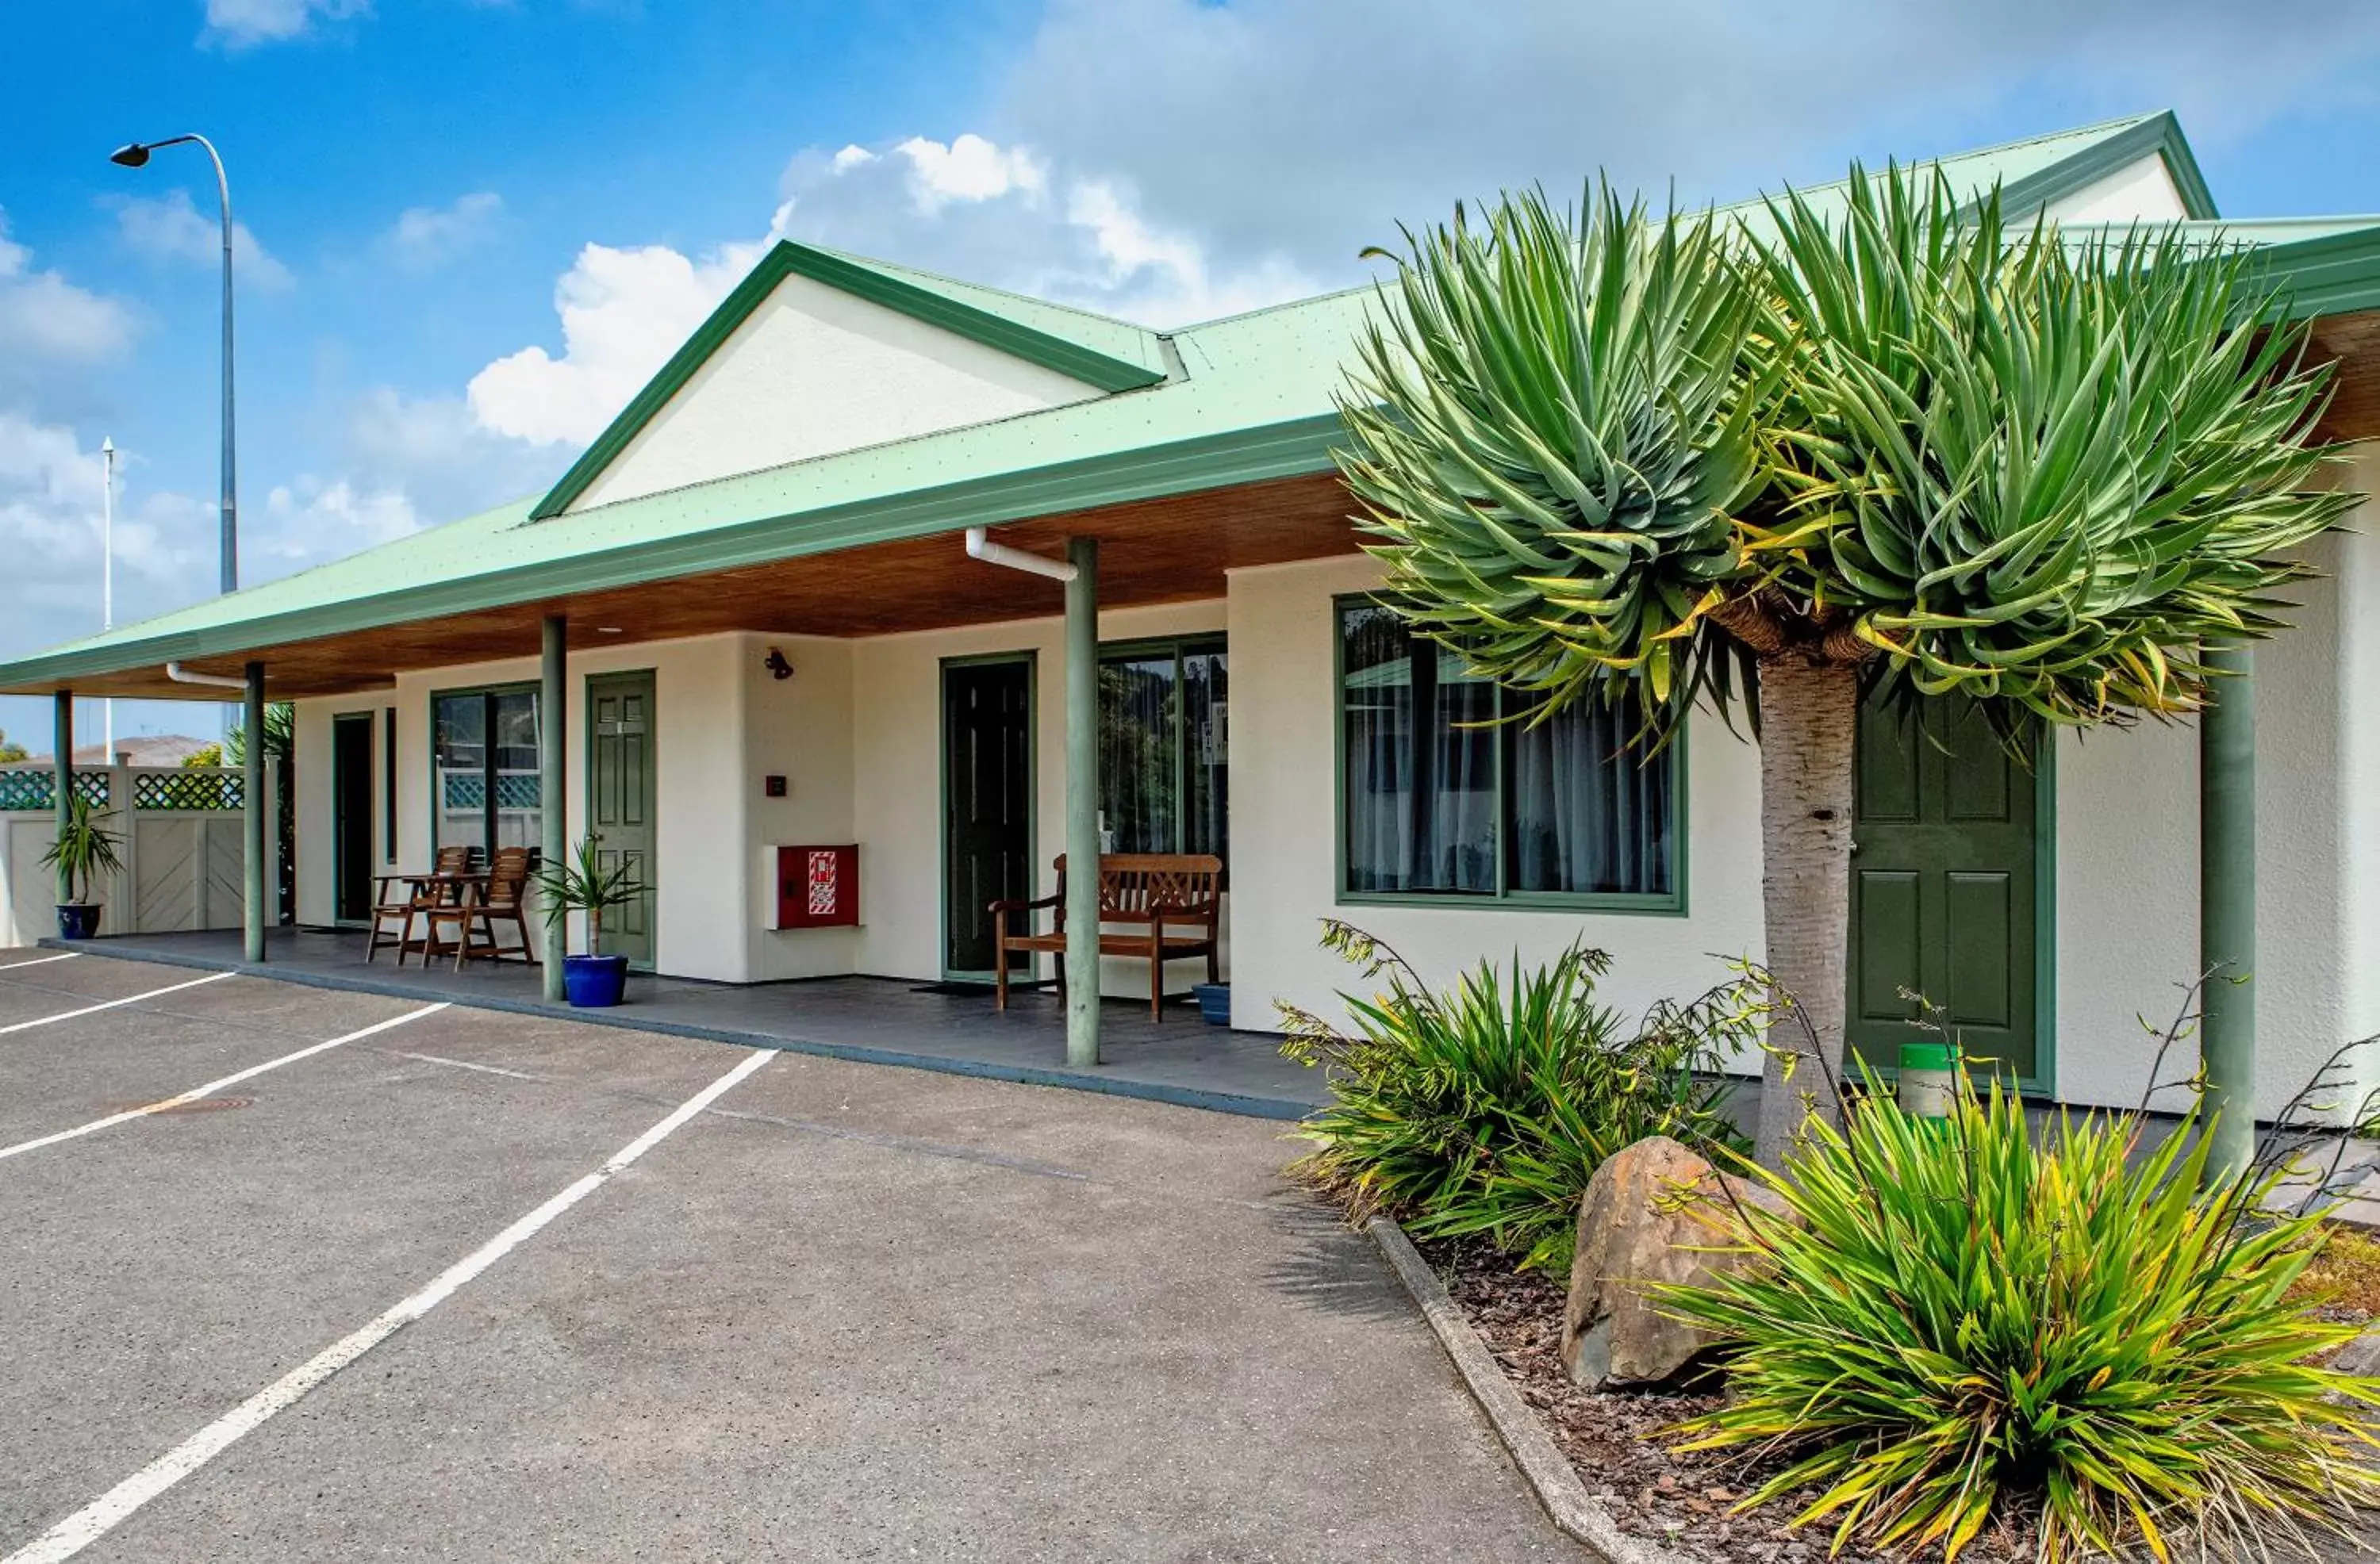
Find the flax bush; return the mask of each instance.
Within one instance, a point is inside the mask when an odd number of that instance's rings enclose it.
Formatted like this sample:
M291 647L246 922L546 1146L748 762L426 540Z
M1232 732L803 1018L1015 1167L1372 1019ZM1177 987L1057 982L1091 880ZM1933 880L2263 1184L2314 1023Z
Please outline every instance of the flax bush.
M1524 970L1516 957L1507 973L1486 961L1445 990L1433 990L1392 951L1350 925L1327 921L1323 942L1387 987L1370 998L1342 995L1355 1028L1347 1033L1296 1007L1281 1005L1289 1057L1330 1071L1330 1102L1303 1126L1316 1146L1292 1170L1346 1201L1356 1217L1385 1208L1422 1236L1484 1235L1527 1267L1567 1268L1581 1194L1597 1167L1613 1152L1646 1135L1665 1134L1708 1153L1742 1145L1719 1101L1726 1087L1710 1075L1729 1050L1755 1037L1754 1004L1732 984L1688 1005L1659 1003L1632 1030L1593 994L1610 964L1609 954L1575 944L1548 966Z
M2210 1187L2198 1114L2150 1148L2139 1114L2090 1114L2035 1130L2014 1097L1965 1085L1946 1123L1906 1117L1885 1094L1872 1095L1841 1133L1817 1124L1781 1176L1754 1170L1791 1206L1791 1221L1745 1210L1743 1245L1757 1262L1706 1289L1664 1288L1664 1306L1718 1333L1732 1350L1729 1400L1680 1430L1685 1449L1753 1452L1775 1463L1745 1506L1815 1488L1794 1524L1829 1523L1834 1543L1957 1556L1989 1525L2010 1518L2033 1526L2038 1558L2065 1560L2140 1549L2167 1558L2173 1533L2195 1534L2194 1558L2262 1558L2272 1545L2313 1546L2380 1496L2362 1419L2380 1385L2316 1366L2356 1330L2313 1318L2290 1288L2315 1254L2319 1212L2269 1213L2279 1171L2268 1165Z

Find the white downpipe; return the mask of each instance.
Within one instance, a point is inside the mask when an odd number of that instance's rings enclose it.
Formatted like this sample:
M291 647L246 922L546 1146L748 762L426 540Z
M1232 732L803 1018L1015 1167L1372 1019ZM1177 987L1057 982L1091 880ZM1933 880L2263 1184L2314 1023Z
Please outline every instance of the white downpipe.
M179 662L169 661L164 668L169 680L177 683L206 686L245 690L247 686L245 678L211 674L185 669Z
M1023 571L1062 582L1072 582L1077 575L1075 564L1013 548L990 540L987 527L972 527L965 531L965 552L971 557L983 562Z

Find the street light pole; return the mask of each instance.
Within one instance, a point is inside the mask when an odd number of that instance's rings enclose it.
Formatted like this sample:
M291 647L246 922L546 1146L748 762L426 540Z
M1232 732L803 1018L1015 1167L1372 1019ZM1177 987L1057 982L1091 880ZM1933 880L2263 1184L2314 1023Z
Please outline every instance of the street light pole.
M111 161L127 167L145 167L154 149L181 144L194 144L204 150L212 163L218 185L222 257L222 362L219 562L220 591L228 594L238 586L235 416L233 250L234 222L225 165L213 144L201 135L190 133L150 143L130 143L111 154Z

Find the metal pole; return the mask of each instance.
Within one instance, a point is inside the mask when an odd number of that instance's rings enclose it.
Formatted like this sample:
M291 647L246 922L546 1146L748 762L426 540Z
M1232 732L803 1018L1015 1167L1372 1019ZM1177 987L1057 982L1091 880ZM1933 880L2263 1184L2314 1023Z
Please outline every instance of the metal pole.
M267 870L264 664L260 661L248 661L246 669L243 806L244 846L244 959L252 964L265 962Z
M235 416L233 245L234 221L225 164L213 145L203 136L194 134L188 138L205 150L212 164L218 186L222 253L221 307L221 422L219 572L221 592L228 594L238 587Z
M1079 1069L1100 1063L1099 904L1099 843L1097 726L1098 613L1098 540L1076 537L1069 541L1069 558L1077 568L1065 588L1065 729L1066 740L1065 846L1067 864L1065 913L1068 980L1065 990L1068 1065Z
M54 696L54 800L57 829L62 837L68 821L74 791L74 774L72 758L74 743L73 695L70 689L59 689ZM58 874L56 899L62 904L71 898L74 889L63 866Z
M115 453L111 437L103 437L102 452L103 457L103 632L113 629L113 548L112 541L113 490ZM113 722L113 697L103 700L104 752L104 763L111 767L115 765L115 755Z
M218 185L222 249L221 367L222 385L220 420L219 584L223 594L235 592L238 585L234 350L233 218L225 169L217 150L205 137L193 134L189 139L205 150L213 166ZM251 761L261 744L262 730L251 691L249 722ZM261 934L256 937L250 960L263 960Z
M237 578L234 366L233 246L235 224L225 164L212 142L201 134L187 133L150 143L130 143L112 154L112 161L128 167L145 167L154 151L188 142L201 147L209 157L218 186L222 264L222 378L219 561L220 588L226 594L237 588Z
M541 637L541 675L540 710L540 841L543 862L548 868L560 866L566 857L566 618L557 613L543 617ZM565 997L564 968L567 931L565 920L555 917L545 922L542 941L542 993L548 1002L560 1002Z
M2252 1164L2255 1143L2256 1043L2254 983L2256 885L2254 744L2255 727L2252 653L2244 644L2206 648L2204 661L2218 673L2201 720L2201 964L2207 976L2200 1036L2208 1110L2216 1117L2207 1172L2209 1180L2228 1179Z

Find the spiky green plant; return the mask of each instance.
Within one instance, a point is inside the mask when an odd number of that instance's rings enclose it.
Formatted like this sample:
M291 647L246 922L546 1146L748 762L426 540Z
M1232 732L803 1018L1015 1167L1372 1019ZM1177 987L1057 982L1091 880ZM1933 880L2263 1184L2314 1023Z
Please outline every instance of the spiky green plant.
M1833 1543L1959 1554L1995 1520L2029 1518L2046 1560L2109 1555L2138 1546L2164 1558L2176 1529L2192 1528L2216 1558L2262 1557L2265 1545L2338 1530L2380 1497L2363 1408L2380 1401L2380 1383L2328 1371L2311 1361L2357 1332L2311 1316L2289 1289L2313 1256L2319 1215L2266 1215L2277 1171L2252 1172L2201 1194L2210 1146L2194 1114L2150 1147L2138 1115L2093 1114L2034 1131L2021 1101L1994 1083L1986 1095L1965 1084L1947 1121L1912 1119L1882 1092L1866 1098L1843 1131L1815 1126L1781 1176L1763 1175L1791 1214L1784 1220L1748 1206L1724 1226L1751 1263L1704 1286L1657 1288L1663 1307L1718 1334L1730 1355L1728 1400L1679 1430L1686 1449L1755 1452L1773 1464L1745 1507L1815 1488L1794 1524L1831 1524Z
M1641 684L1658 729L1699 700L1751 699L1762 744L1767 963L1808 1017L1819 1059L1839 1064L1843 1033L1853 748L1863 690L1889 699L1966 695L2019 744L2035 721L2082 723L2192 711L2207 696L2206 646L2277 628L2276 589L2305 572L2293 551L2342 516L2356 496L2327 482L2337 452L2313 438L2328 383L2256 287L2249 257L2167 232L2072 240L2043 224L2006 231L1996 193L1973 207L1945 181L1891 170L1876 180L1856 171L1838 200L1775 202L1754 227L1717 215L1656 214L1598 188L1577 213L1527 193L1408 237L1342 401L1351 443L1340 459L1397 613L1493 677L1549 693L1537 715ZM1792 1053L1772 1044L1759 1146L1772 1167L1807 1109L1832 1112L1820 1092L1791 1085Z
M43 852L41 862L59 872L62 903L88 905L92 881L97 876L120 874L124 868L117 851L123 841L121 833L109 829L103 823L113 818L114 811L99 809L79 792L69 792L64 817L50 845Z
M543 865L530 877L538 888L548 925L559 922L574 910L586 915L588 953L600 952L601 921L606 913L635 905L649 889L627 858L615 856L607 864L600 846L601 837L591 832L579 840L571 855L562 862Z
M1727 1088L1714 1075L1727 1053L1751 1037L1749 996L1729 987L1688 1005L1657 1004L1633 1032L1592 996L1611 958L1575 944L1546 967L1524 968L1516 956L1507 975L1487 961L1445 989L1432 989L1390 949L1348 925L1326 922L1325 943L1388 985L1374 998L1342 996L1355 1027L1352 1034L1283 1003L1287 1056L1330 1071L1330 1101L1300 1126L1316 1146L1292 1170L1344 1199L1356 1215L1387 1208L1422 1236L1484 1235L1527 1267L1566 1268L1580 1200L1594 1171L1610 1154L1647 1135L1663 1134L1710 1152L1742 1144L1720 1101Z

